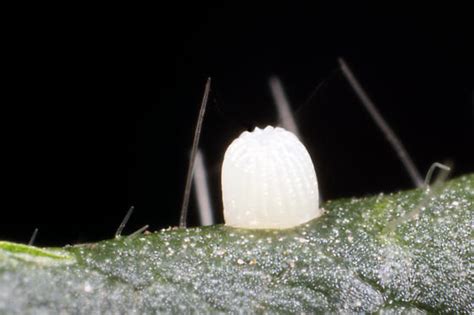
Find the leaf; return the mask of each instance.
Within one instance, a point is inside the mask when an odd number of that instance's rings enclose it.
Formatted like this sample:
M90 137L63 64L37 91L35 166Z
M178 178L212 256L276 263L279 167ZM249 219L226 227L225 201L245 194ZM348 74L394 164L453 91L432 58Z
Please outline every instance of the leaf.
M472 214L474 207L474 173L445 183L436 192L420 189L386 195L326 202L324 216L290 230L242 230L219 225L208 227L181 229L172 228L154 233L56 249L44 249L0 241L0 313L16 314L99 313L214 312L370 312L397 313L442 312L473 313L472 246Z

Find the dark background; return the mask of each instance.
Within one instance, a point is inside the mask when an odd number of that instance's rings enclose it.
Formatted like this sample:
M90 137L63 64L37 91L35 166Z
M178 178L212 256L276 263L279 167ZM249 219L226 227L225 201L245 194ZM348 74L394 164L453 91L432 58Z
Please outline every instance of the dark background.
M130 205L137 207L124 233L128 234L146 224L153 230L178 224L189 151L205 80L209 75L213 79L211 99L204 124L201 144L211 178L212 198L217 216L221 221L220 166L226 146L246 128L276 123L277 119L267 82L270 75L278 75L283 82L299 123L303 139L314 160L322 193L325 199L366 195L412 188L412 184L393 151L361 105L337 68L337 56L344 57L406 146L423 175L434 161L453 160L455 167L452 177L474 171L474 79L472 17L470 7L438 6L421 7L389 5L370 6L359 2L355 4L324 4L309 6L275 6L259 9L253 6L183 7L130 8L126 7L22 8L11 12L2 43L3 57L2 138L2 206L0 221L0 239L27 242L35 227L39 228L37 245L60 245L111 238ZM191 199L190 223L195 226L195 204ZM320 82L324 82L309 102L305 102Z

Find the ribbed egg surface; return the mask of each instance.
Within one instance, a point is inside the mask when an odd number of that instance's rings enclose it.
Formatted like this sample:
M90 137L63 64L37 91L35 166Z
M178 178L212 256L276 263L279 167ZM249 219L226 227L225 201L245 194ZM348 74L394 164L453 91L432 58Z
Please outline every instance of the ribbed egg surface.
M240 137L234 140L226 151L222 168L222 186L225 224L233 227L261 229L266 228L281 229L294 227L320 216L318 186L315 170L309 154L304 146L295 135L281 128L268 126L264 129L257 128L252 132L243 132Z

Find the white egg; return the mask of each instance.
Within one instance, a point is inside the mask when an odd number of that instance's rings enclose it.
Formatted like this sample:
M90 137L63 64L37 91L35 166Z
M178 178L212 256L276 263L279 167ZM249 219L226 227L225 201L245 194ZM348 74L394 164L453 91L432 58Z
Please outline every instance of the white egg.
M232 227L262 229L282 229L289 228L302 224L320 216L322 212L319 208L319 197L316 173L310 156L305 147L294 134L278 127L268 126L264 129L257 128L252 132L244 132L230 144L225 154L222 169L222 187L225 224Z

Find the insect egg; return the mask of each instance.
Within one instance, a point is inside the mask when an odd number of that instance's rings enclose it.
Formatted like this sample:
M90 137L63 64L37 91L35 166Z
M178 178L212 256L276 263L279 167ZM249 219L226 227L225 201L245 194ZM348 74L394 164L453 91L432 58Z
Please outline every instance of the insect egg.
M265 229L281 229L290 228L304 223L320 216L322 212L319 208L319 195L316 174L310 155L304 146L294 134L282 128L268 126L264 129L257 128L252 132L244 132L230 144L225 154L222 169L222 187L225 223L229 226L242 228Z

